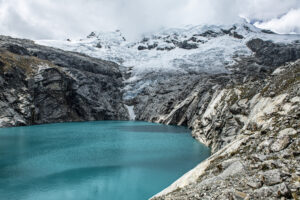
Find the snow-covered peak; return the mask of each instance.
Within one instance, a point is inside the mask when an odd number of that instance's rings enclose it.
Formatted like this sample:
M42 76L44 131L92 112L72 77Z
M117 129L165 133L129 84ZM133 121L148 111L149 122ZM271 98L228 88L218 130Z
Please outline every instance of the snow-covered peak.
M125 37L122 34L120 30L117 30L113 32L91 32L87 37L87 39L89 39L92 41L98 41L97 45L98 44L99 44L98 48L100 48L103 46L105 46L109 48L111 46L116 46L120 45L125 41L126 41Z
M232 33L235 31L241 34L247 34L250 32L254 32L258 33L262 31L251 24L244 22L240 22L232 25L208 25L210 24L202 25L196 25L198 26L192 25L186 25L181 27L173 28L164 28L157 32L148 34L149 35L154 35L155 37L164 36L174 35L186 37L190 37L196 34L203 34L207 32L211 32L220 33L218 34L225 33L222 31L231 31Z
M106 60L113 61L120 64L127 73L129 78L125 81L128 86L126 90L129 97L133 96L161 75L166 74L209 73L224 73L229 72L227 66L233 65L238 57L251 55L252 53L245 44L252 38L261 38L267 40L271 40L284 42L299 39L299 35L288 36L273 34L267 31L261 30L248 23L243 21L232 25L225 25L219 26L213 25L187 26L176 28L163 29L157 32L147 34L137 41L127 41L120 31L108 32L93 32L87 37L83 39L77 40L59 41L55 40L40 40L35 42L43 45L56 47L61 49L83 53L88 55Z

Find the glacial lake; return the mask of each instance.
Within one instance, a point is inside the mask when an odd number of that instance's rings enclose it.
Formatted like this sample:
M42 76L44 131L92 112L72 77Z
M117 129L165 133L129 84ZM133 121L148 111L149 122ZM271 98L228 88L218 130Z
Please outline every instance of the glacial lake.
M102 121L100 122L66 123L0 129L0 199L7 200L139 200L148 199L168 186L177 179L209 156L211 151L191 137L189 130L183 127L169 126L143 122L121 121Z

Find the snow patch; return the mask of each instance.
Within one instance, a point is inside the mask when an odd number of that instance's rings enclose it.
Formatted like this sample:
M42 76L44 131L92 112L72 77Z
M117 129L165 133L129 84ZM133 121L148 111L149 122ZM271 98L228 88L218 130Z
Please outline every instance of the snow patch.
M34 78L36 82L43 80L42 73L44 70L51 68L48 64L41 64L37 66L38 70L37 68L37 72Z
M277 75L284 71L285 69L285 67L280 67L275 70L274 71L272 74L273 75Z
M125 105L126 109L127 108L129 115L129 119L133 121L137 118L136 117L134 110L134 106L131 106Z

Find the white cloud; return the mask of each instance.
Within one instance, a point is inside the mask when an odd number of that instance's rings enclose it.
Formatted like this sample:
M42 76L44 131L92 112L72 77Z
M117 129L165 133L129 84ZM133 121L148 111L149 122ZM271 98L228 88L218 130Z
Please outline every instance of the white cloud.
M298 0L247 0L242 3L239 1L240 5L239 6L240 8L239 13L247 17L252 19L265 20L270 20L279 16L283 15L292 9L296 9L300 8L300 1Z
M241 15L253 21L263 21L257 24L272 23L272 25L264 26L274 29L279 22L281 29L277 32L286 33L291 30L300 33L298 26L293 17L285 17L294 10L300 9L300 0L190 0L0 0L0 34L37 39L54 38L81 37L94 30L110 30L121 29L127 36L134 37L144 32L153 31L163 26L176 26L186 24L217 23L233 23Z
M282 34L287 33L300 33L300 9L296 9L296 10L293 9L286 14L282 16L279 18L272 19L268 21L260 23L259 22L255 23L256 26L260 28L273 30L274 32Z

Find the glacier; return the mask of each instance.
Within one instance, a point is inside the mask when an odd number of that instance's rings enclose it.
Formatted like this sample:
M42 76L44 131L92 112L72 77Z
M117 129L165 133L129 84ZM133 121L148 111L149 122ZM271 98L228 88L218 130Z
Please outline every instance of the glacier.
M248 41L254 38L259 38L276 42L288 43L299 38L299 35L279 35L266 30L262 30L244 21L230 25L200 25L196 26L190 25L177 28L164 28L157 32L145 34L138 40L134 41L128 41L120 30L109 32L93 32L87 37L82 39L54 40L36 40L35 42L39 44L81 53L94 57L118 63L121 67L125 78L124 99L131 99L158 79L171 75L209 73L213 74L220 73L231 73L230 67L243 57L250 56L253 52L245 45Z

